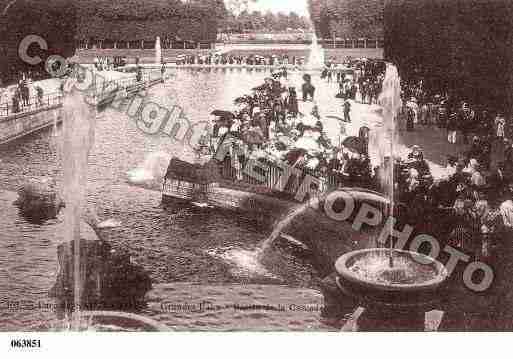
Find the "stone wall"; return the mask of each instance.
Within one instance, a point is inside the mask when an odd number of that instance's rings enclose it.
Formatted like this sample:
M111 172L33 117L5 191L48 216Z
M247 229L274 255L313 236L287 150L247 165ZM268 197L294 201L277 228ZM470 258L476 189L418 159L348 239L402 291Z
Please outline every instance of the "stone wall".
M38 110L26 113L15 115L0 119L0 144L8 142L15 139L26 135L46 127L52 126L56 122L60 122L62 118L61 117L60 105L55 105L43 110Z

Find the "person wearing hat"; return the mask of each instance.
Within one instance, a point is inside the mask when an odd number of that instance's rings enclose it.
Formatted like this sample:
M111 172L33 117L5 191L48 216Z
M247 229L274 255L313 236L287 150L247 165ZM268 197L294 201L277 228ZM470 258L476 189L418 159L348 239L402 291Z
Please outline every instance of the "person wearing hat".
M479 159L482 153L482 148L480 138L477 136L473 136L471 147L467 153L467 158L470 159Z
M505 133L505 129L506 121L504 116L502 112L498 112L494 122L495 123L496 133L496 138L501 141L504 139Z
M453 206L453 216L451 221L453 225L452 230L449 235L449 244L454 247L470 250L472 249L473 241L476 235L476 228L477 222L472 210L473 208L473 203L468 198L465 190L461 190L458 194Z
M351 122L350 114L351 108L351 104L349 100L347 99L346 99L343 104L344 112L344 121L348 123Z
M265 112L260 112L254 116L255 123L259 126L265 138L267 141L270 137L269 128L270 122L268 117Z
M414 109L409 106L407 107L406 120L406 129L409 133L410 132L414 130L415 116Z
M489 175L488 181L491 191L494 195L498 197L502 197L506 193L509 177L506 173L504 167L505 163L501 161L497 164L497 168Z
M448 120L448 114L446 105L445 101L441 101L437 108L435 116L436 116L436 123L438 127L438 128L443 129L441 128L446 128Z
M461 130L463 138L463 143L466 144L468 143L468 134L472 129L474 125L475 113L467 102L464 102L461 109L458 114L458 120L457 118L458 128Z
M285 125L286 115L285 111L282 106L281 102L278 101L274 103L272 111L269 116L271 116L270 121L275 123L278 127L280 127Z
M307 74L306 73L303 77L304 82L302 86L303 101L306 102L309 98L312 102L313 101L315 96L315 87L312 85L311 80L311 76Z
M474 169L471 176L471 186L473 187L474 191L474 196L477 197L477 192L483 190L483 189L487 184L485 177L482 175L481 170L481 166L477 163L474 164Z
M448 142L452 144L456 144L457 136L458 122L457 120L458 118L456 113L451 113L447 118L447 122L446 126L447 130L447 136Z
M289 87L288 92L289 92L285 105L288 111L292 116L297 117L297 116L299 112L299 107L298 103L297 94L295 87Z
M423 157L423 152L421 148L417 145L412 146L412 150L408 155L409 167L412 168L416 169L420 176L423 177L428 176L430 175L430 171L429 166Z

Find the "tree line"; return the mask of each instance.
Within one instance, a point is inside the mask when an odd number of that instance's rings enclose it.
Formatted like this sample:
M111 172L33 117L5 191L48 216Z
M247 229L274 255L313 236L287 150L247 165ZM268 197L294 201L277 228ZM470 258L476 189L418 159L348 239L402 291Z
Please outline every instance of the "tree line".
M77 38L82 39L94 38L99 39L109 39L119 41L124 41L154 39L158 36L165 37L169 36L175 40L200 41L215 41L217 34L217 30L220 19L224 18L227 11L223 0L189 0L185 2L180 0L154 0L150 1L138 0L75 0L77 4L78 21L77 28Z
M294 12L287 13L279 12L278 13L255 11L250 12L245 9L238 14L231 11L227 11L225 16L220 25L219 32L232 32L236 33L251 32L284 32L290 29L296 30L299 29L305 31L310 28L310 23L309 19Z
M397 64L402 78L407 81L416 81L423 78L425 86L432 92L448 93L476 104L485 104L506 110L513 110L513 98L511 94L513 87L513 3L509 0L483 0L461 1L431 0L393 0L388 2L385 12L386 21L385 32L385 57Z
M309 10L313 20L318 36L325 38L330 38L334 36L342 38L382 38L384 31L384 14L385 0L308 0Z

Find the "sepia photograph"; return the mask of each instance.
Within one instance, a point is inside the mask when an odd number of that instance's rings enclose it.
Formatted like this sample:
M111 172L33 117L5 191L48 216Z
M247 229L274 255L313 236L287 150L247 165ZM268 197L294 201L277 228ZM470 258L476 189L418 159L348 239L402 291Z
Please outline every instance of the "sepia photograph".
M513 0L0 0L0 327L8 354L44 348L45 334L118 333L164 332L172 343L172 333L252 333L294 334L301 342L320 333L342 339L355 331L363 338L374 333L424 333L422 339L437 333L513 332Z

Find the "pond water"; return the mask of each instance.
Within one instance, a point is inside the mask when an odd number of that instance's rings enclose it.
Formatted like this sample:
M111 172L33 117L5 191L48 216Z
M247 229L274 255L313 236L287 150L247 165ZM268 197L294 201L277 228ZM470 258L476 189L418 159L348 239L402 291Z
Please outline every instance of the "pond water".
M151 170L161 176L171 155L191 159L193 154L189 149L165 136L150 136L141 132L129 118L113 109L106 109L97 121L95 145L89 160L88 201L102 219L111 218L122 226L106 229L107 237L114 245L129 249L135 260L147 269L155 283L189 282L205 284L284 285L310 288L315 286L315 270L306 262L286 252L277 252L272 271L263 268L251 257L229 261L216 254L220 249L233 248L241 249L240 253L251 253L269 234L272 229L260 226L250 219L224 212L189 208L163 208L160 193L132 186L127 181L129 173L151 162ZM61 174L60 159L58 153L60 128L42 131L1 147L0 152L0 226L2 233L0 244L0 312L5 313L0 330L26 329L52 317L51 302L46 293L54 282L57 269L56 247L63 241L61 233L62 217L39 224L29 223L11 203L16 199L15 189L29 177L52 176L59 180ZM191 122L208 120L210 112L215 109L230 109L234 99L260 84L269 73L264 71L220 70L214 71L178 70L165 84L154 87L147 93L150 99L170 108L174 105L180 105ZM318 84L319 103L322 110L340 113L339 100L334 99L335 85L321 84L317 76L313 78ZM336 137L339 131L337 123L333 123L327 130ZM301 83L301 73L291 75L292 82Z

